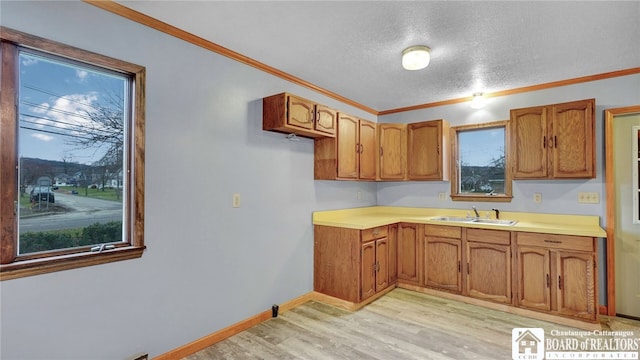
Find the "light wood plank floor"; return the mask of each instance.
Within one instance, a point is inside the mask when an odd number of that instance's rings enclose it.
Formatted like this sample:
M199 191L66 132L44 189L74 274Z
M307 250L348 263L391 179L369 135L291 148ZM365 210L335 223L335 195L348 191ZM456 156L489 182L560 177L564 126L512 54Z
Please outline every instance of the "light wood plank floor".
M455 360L464 359L511 359L511 332L514 327L536 327L545 329L545 333L555 330L577 330L565 326L537 320L402 289L396 289L362 309L353 313L317 302L309 302L194 354L184 359L191 360L220 359L361 359L399 360L410 359L422 360L431 359ZM640 335L640 326L635 333Z

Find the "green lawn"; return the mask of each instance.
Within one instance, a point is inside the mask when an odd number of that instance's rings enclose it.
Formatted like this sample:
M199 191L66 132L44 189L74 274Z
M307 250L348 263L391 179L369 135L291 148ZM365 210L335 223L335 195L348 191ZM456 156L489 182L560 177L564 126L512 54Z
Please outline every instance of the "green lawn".
M81 196L101 199L106 200L122 202L122 189L107 189L83 188L76 188L69 186L64 186L55 191L57 193L69 193L74 190L79 193L74 196Z

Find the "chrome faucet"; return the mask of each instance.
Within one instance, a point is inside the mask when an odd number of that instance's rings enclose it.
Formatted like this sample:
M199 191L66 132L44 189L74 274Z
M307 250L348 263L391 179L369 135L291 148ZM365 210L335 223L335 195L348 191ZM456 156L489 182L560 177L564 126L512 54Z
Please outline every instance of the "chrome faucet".
M475 214L476 218L480 218L480 216L476 208L476 206L472 206L472 208Z

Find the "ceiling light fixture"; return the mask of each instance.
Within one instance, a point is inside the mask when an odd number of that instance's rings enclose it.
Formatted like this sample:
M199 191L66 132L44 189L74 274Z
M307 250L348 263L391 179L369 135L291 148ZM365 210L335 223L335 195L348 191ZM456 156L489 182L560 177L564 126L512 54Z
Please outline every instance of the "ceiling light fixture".
M486 100L483 95L484 94L479 92L473 94L473 99L471 100L470 107L474 109L478 109L483 108L486 104Z
M429 47L421 45L407 47L402 53L402 66L407 70L419 70L427 67L430 61L430 53L431 49Z

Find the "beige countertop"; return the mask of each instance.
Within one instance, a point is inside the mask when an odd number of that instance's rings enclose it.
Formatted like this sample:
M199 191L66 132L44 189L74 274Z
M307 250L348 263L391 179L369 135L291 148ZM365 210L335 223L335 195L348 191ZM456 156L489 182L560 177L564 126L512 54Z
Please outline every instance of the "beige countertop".
M444 225L513 231L585 236L605 238L607 233L600 225L600 217L587 215L567 215L531 213L500 211L500 219L517 220L516 224L511 226L491 224L484 224L465 222L454 222L433 220L434 217L447 216L466 217L470 211L457 209L419 208L379 206L325 211L318 211L313 213L313 225L319 225L357 229L364 229L401 222ZM478 209L482 217L496 218L494 212L487 209Z

